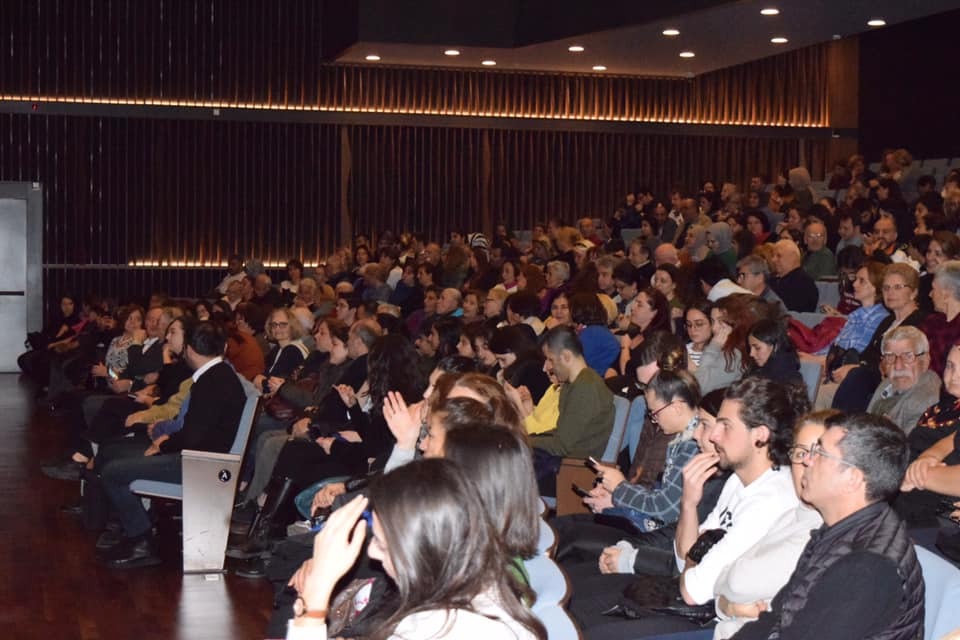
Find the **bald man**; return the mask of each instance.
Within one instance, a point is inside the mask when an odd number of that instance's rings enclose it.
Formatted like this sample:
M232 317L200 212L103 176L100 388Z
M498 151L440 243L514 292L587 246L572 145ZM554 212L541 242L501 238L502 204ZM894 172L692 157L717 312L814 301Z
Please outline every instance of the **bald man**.
M669 243L663 243L658 245L654 252L654 262L657 267L664 264L670 264L679 267L680 265L679 253L675 246Z
M801 267L801 255L799 247L791 240L779 240L774 246L772 265L776 277L771 282L771 287L782 300L788 311L807 312L812 312L816 311L819 296L815 282Z

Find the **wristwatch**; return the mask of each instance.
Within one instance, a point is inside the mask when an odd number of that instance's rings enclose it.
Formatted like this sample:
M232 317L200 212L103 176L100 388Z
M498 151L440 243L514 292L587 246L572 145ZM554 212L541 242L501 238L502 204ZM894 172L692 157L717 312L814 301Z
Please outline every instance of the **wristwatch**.
M327 616L327 611L322 609L313 611L309 610L305 601L302 597L297 597L293 605L293 610L295 618L305 618L321 620L325 620Z

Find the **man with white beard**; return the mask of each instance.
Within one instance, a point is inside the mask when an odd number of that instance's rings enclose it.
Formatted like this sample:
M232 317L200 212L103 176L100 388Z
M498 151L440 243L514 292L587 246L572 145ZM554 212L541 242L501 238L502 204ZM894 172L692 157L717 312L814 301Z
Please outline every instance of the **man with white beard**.
M925 334L915 327L901 326L885 333L881 345L881 362L885 377L876 390L868 406L868 413L887 417L907 433L912 430L927 407L938 402L942 381L930 368L929 342Z

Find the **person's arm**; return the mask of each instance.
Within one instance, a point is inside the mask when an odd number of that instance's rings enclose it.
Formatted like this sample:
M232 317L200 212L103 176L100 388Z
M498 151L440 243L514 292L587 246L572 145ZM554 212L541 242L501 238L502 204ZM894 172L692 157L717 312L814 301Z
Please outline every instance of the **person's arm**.
M740 366L741 362L739 350L734 350L731 371L726 370L726 360L720 346L714 340L706 345L702 354L700 364L693 373L704 393L708 393L714 390L728 385L741 377Z
M925 451L908 467L901 487L901 491L911 491L915 489L927 489L948 495L954 494L929 487L933 475L938 477L932 482L940 487L946 479L952 479L955 483L960 477L954 473L948 474L936 473L942 470L955 469L960 469L960 466L948 467L943 465L943 460L954 451L954 433L941 439ZM960 485L953 484L954 492Z
M659 487L652 489L622 481L612 492L614 505L632 509L667 523L675 521L679 515L683 484L682 470L687 461L697 452L696 441L691 440L679 444L675 453L676 459L673 463L666 467Z
M366 521L360 516L368 503L367 498L359 496L331 514L319 534L315 536L313 557L302 578L302 590L298 593L308 612L327 613L335 585L354 564L359 556L365 541ZM289 623L287 640L327 640L325 617L310 618L305 616L295 618Z
M897 565L891 560L877 554L865 552L856 552L848 555L831 566L811 588L805 606L796 613L790 625L780 630L781 640L848 640L852 638L872 637L888 628L898 615L903 597L903 588Z

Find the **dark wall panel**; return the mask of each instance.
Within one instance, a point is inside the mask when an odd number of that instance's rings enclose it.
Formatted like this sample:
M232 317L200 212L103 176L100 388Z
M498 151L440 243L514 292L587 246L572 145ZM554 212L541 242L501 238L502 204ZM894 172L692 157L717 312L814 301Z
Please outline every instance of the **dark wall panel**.
M197 296L220 279L217 269L186 268L184 263L221 263L236 250L266 262L283 262L294 256L312 264L351 232L377 235L384 230L421 231L440 239L453 229L488 230L498 221L520 229L553 214L569 219L585 214L608 215L625 190L643 182L662 195L676 182L693 191L702 179L745 181L751 174L823 161L828 140L510 130L468 128L147 119L0 114L0 179L43 183L45 222L44 259L48 292L94 291L126 299L146 295L156 287L178 296ZM130 268L128 263L157 262L156 269Z
M827 141L691 136L591 134L562 132L496 131L491 133L492 148L491 207L493 218L516 228L528 228L533 221L556 215L569 221L585 215L606 217L628 190L645 184L665 199L671 186L677 186L692 194L707 178L716 182L732 181L744 188L749 176L759 173L768 174L800 164L801 157L820 160L826 155Z
M298 256L313 261L336 242L339 232L339 154L337 130L334 126L298 124L0 115L0 180L29 180L43 183L45 207L44 261L49 264L124 264L142 260L222 262L234 251L276 261Z
M353 161L350 179L349 200L356 230L368 233L388 229L403 231L424 231L442 238L452 229L476 229L480 227L481 161L481 130L362 126L349 128Z

